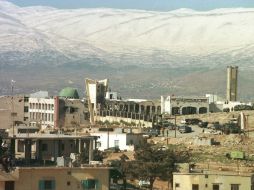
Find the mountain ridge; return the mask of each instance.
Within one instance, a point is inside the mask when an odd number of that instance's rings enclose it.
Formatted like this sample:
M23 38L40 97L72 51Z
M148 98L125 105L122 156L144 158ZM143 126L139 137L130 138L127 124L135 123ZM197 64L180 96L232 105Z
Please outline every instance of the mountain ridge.
M186 9L182 9L166 12L161 12L138 10L128 10L101 8L91 9L61 9L40 6L30 7L19 7L7 1L0 1L0 94L8 94L11 79L15 79L19 88L16 92L33 92L37 89L49 90L52 94L57 94L56 89L70 85L67 81L71 81L82 90L85 77L98 78L109 78L113 88L123 94L136 97L155 97L160 95L179 94L202 95L206 93L216 92L220 95L224 94L226 76L225 71L227 65L239 65L240 94L242 98L251 99L253 93L252 86L254 79L253 73L254 47L254 9L239 8L229 9L219 9L202 12Z

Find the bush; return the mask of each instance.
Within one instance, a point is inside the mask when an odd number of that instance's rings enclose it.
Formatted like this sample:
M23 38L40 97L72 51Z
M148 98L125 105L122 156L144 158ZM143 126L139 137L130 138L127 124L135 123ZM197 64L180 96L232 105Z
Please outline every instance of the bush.
M251 110L254 108L252 106L246 105L237 105L235 106L234 107L234 111L238 111L247 110Z
M224 107L223 112L230 112L230 109L229 108L225 108Z

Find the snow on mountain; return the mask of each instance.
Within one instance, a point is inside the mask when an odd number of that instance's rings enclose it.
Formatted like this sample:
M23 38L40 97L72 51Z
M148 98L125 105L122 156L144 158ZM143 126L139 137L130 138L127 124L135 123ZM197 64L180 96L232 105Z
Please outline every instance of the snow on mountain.
M57 52L71 58L81 58L84 56L91 55L110 59L110 55L119 56L121 59L122 54L139 55L144 54L149 55L153 55L161 51L166 52L170 55L209 56L225 54L232 58L240 55L244 57L244 53L254 54L254 26L253 22L254 18L254 9L239 8L231 9L218 9L210 11L202 12L186 9L182 9L166 12L159 12L136 10L127 10L96 8L97 9L59 9L48 7L34 6L36 7L19 7L6 1L0 1L0 52L13 50L20 51L31 51L38 50L43 51L49 49ZM162 59L167 57L167 53L163 53Z

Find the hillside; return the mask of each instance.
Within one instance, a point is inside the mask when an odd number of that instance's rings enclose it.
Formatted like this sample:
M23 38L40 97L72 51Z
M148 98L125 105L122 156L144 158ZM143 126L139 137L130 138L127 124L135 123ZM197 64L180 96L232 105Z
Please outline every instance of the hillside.
M251 100L254 91L251 87L254 80L253 75L254 29L253 21L254 17L254 9L239 8L229 9L220 9L202 12L186 9L182 9L166 12L158 12L138 10L128 10L97 8L89 9L60 9L39 6L29 7L19 7L7 1L0 1L0 94L10 94L9 82L12 78L18 81L16 92L32 92L38 89L48 90L53 94L66 85L73 84L82 90L85 77L109 78L115 90L128 97L132 96L139 97L144 95L149 98L156 98L161 95L176 94L202 95L206 93L217 93L224 96L225 92L225 66L230 65L238 65L240 69L240 86L240 98Z

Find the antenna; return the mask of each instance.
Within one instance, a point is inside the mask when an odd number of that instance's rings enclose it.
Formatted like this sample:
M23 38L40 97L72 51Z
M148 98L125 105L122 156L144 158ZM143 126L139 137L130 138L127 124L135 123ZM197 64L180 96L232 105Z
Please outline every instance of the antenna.
M11 81L11 117L12 131L13 134L12 134L14 138L14 102L13 101L14 97L13 93L14 87L14 85L16 81L12 80Z

